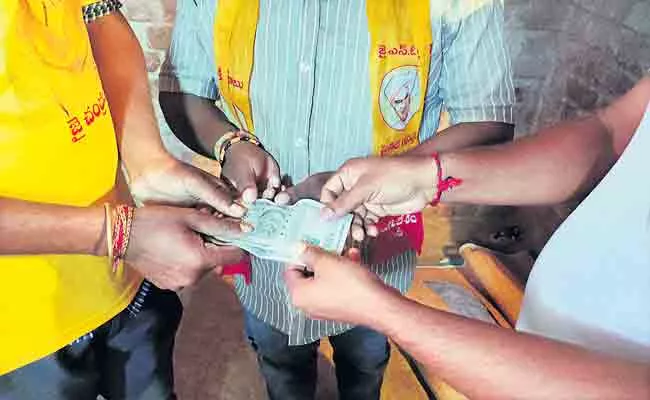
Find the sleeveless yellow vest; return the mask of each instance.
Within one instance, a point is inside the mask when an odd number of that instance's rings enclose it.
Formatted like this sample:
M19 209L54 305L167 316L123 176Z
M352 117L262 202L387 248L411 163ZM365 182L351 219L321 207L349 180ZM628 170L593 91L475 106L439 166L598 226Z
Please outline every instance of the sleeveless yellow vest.
M118 159L116 139L110 113L93 58L79 0L55 0L44 2L33 0L0 0L0 196L38 202L75 206L87 206L111 195L115 183ZM129 303L141 279L133 273L123 268L113 275L106 258L76 255L0 256L0 375L54 352L114 316Z

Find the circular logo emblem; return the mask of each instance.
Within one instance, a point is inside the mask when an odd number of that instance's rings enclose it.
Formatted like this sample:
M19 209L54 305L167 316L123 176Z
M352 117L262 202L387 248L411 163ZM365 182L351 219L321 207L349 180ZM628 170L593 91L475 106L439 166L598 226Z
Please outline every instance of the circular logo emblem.
M382 116L387 125L396 130L403 130L407 125L413 116L418 110L420 103L420 80L417 68L414 66L403 66L392 70L383 77L379 95L379 103Z

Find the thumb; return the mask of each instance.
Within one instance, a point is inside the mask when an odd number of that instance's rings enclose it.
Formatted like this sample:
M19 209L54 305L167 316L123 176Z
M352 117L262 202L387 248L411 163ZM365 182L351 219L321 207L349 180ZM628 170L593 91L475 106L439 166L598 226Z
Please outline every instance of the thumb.
M255 174L253 170L246 168L242 169L238 169L235 167L233 171L228 174L227 177L240 194L242 201L247 204L253 203L258 197L258 191Z
M299 287L305 283L305 281L311 279L305 275L302 270L289 266L291 267L286 268L284 272L284 279L287 286L290 292L293 292Z
M240 236L246 232L250 232L252 228L238 219L228 218L220 218L208 213L203 213L197 210L192 210L192 212L188 214L185 220L186 223L189 228L196 232L215 237L219 239L229 239Z
M325 268L331 267L343 262L343 259L318 247L308 245L304 245L304 250L299 254L299 261L307 266L317 275L319 271Z
M241 249L233 246L218 246L206 242L204 255L205 255L208 264L214 267L213 272L218 275L222 274L224 264L225 265L230 265L239 263L243 257L243 253Z
M234 201L230 192L226 187L223 181L218 178L198 169L190 169L187 181L186 188L192 196L222 213L234 217L240 217L244 215L246 211L244 207Z
M357 184L348 191L341 192L339 196L328 202L327 206L322 210L322 216L326 219L337 218L347 214L353 211L365 203L365 202L372 193L372 189L369 185Z
M298 197L297 198L295 186L291 187L287 188L282 191L276 195L274 201L279 205L288 205L293 204L297 201Z

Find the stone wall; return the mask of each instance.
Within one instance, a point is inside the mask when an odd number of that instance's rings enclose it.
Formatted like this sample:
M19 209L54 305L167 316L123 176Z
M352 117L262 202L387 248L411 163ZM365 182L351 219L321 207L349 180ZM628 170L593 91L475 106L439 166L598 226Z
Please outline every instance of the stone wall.
M517 132L521 134L534 131L550 123L577 115L607 103L630 88L650 66L650 0L552 0L538 1L506 0L506 27L513 59L518 98L517 115Z
M650 0L552 0L538 1L506 0L506 26L514 68L518 103L516 109L517 135L525 135L560 120L576 116L608 103L631 88L650 67ZM530 247L539 250L559 224L569 214L573 207L569 204L552 207L520 208L518 214Z
M517 133L520 137L556 121L575 116L607 103L630 88L650 67L650 0L546 0L542 1L506 0L506 29L513 60L517 98L516 115ZM175 0L125 0L125 12L143 46L152 84L152 95L157 105L157 74L168 44L175 14ZM526 208L517 210L515 220L520 219L527 245L538 250L562 219L571 211L571 205L553 207ZM173 152L187 160L192 156L173 137L160 117L164 141ZM462 213L472 214L460 217L484 218L492 212L483 208L466 207ZM500 211L494 214L496 220L503 219Z

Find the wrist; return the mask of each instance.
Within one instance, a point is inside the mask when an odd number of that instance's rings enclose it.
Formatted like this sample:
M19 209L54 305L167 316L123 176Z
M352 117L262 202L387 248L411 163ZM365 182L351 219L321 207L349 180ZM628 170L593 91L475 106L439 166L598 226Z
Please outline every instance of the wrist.
M429 203L433 206L437 206L442 199L443 194L444 194L459 186L463 183L463 179L455 177L449 174L448 168L448 160L446 156L435 153L434 152L431 156L435 166L435 182L434 187L435 189L433 199Z
M179 162L172 155L165 151L147 156L144 156L136 161L129 162L125 157L124 161L125 173L127 181L129 185L138 180L152 171L156 172L166 170Z
M258 139L253 135L245 131L240 130L236 131L232 131L225 134L217 140L213 148L213 155L223 168L224 166L228 155L232 152L233 146L244 143L256 146L260 148L263 148Z
M427 204L432 202L438 190L438 164L435 159L429 156L417 156L416 172L415 175L417 180L416 184L418 190L422 192L427 202Z
M226 153L223 161L222 166L225 166L230 160L237 159L241 157L246 157L247 151L253 151L257 149L264 151L260 145L255 144L248 141L239 141L231 143Z

